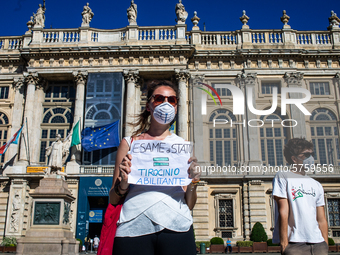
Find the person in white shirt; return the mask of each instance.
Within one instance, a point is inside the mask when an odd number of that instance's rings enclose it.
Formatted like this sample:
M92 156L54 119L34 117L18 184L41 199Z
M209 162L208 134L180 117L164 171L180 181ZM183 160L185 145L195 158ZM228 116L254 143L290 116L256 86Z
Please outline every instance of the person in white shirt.
M100 240L96 234L93 240L94 246L94 250L97 251L99 244Z
M314 159L313 144L305 139L299 138L295 138L288 141L284 149L284 155L286 160L291 166L290 171L282 172L278 172L273 179L273 190L272 194L275 200L275 226L273 236L273 243L280 243L282 250L282 254L289 255L328 254L328 226L324 210L324 193L322 185L317 181L305 174L312 169L311 165L314 165Z

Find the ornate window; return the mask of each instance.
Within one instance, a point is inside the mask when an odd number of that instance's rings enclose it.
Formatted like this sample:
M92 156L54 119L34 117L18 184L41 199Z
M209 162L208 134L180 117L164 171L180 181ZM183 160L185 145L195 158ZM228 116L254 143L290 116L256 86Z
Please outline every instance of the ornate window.
M8 126L9 123L8 118L5 113L0 112L0 146L2 146L7 142L8 130L9 127ZM0 162L3 163L5 162L5 154L1 155L0 158Z
M40 155L40 163L47 163L45 156L45 148L51 145L55 140L57 134L60 134L62 139L66 138L71 128L73 121L73 116L69 108L56 107L54 108L45 108L44 111L43 122L41 126L42 132L41 138Z
M272 94L273 92L273 88L275 87L277 88L277 92L280 93L280 83L278 82L262 82L261 85L261 93L264 94Z
M277 166L284 165L283 149L285 144L287 140L287 135L286 128L282 127L281 123L282 119L279 114L274 113L266 116L261 116L261 120L264 121L264 125L260 129L261 153L262 157L263 165Z
M235 210L237 190L229 189L224 190L213 190L211 194L214 195L215 201L215 227L214 231L216 232L216 236L219 236L223 238L229 238L236 235L237 226L236 225L236 210Z
M219 227L224 228L228 227L232 227L234 226L233 215L233 203L232 199L219 199Z
M327 164L340 165L340 160L339 143L338 134L337 119L334 113L328 109L322 108L318 108L311 113L310 120L311 134L313 145L314 143L315 159L316 163L323 164Z
M328 197L327 201L328 205L329 226L332 227L340 227L340 199L329 199Z
M310 82L310 91L312 95L330 95L329 84L328 82Z
M211 165L226 166L232 166L237 165L238 156L237 153L237 137L235 124L232 128L230 125L231 121L236 122L235 116L229 111L225 109L218 109L211 114L209 120L209 139L210 157L210 161ZM218 120L227 120L229 123L218 124ZM213 124L215 119L215 128Z

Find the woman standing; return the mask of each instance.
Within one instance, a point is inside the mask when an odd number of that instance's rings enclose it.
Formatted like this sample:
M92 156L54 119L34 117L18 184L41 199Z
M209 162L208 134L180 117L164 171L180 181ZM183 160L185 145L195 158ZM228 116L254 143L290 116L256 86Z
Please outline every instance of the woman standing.
M169 254L184 255L196 254L196 250L192 225L193 221L190 211L194 207L197 198L196 189L200 176L199 168L195 157L191 157L188 162L191 164L188 170L189 177L193 180L187 187L128 185L128 175L131 171L131 162L132 156L127 154L133 140L162 140L166 142L184 142L183 138L169 132L169 128L174 119L177 112L178 95L177 87L168 81L154 81L148 87L148 92L146 108L140 115L134 126L139 127L132 137L125 137L118 147L115 170L113 180L113 185L110 191L110 203L116 205L121 198L125 197L119 220L112 254L127 255L133 254L160 255L165 255Z

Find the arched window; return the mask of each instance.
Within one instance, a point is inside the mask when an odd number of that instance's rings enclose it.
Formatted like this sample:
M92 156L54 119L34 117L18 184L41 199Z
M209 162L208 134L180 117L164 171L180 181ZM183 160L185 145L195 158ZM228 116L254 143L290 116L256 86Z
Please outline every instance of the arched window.
M1 112L0 113L0 146L2 146L7 142L8 130L9 127L8 126L9 123L8 118L5 113ZM0 162L3 163L5 162L5 154L1 155L0 158Z
M315 156L315 162L321 164L327 164L340 165L340 160L339 145L337 119L334 113L328 109L322 108L318 108L312 112L310 119L311 135L314 146Z
M57 134L60 134L62 139L66 138L66 137L70 130L73 122L73 116L70 108L58 107L53 108L44 108L43 122L41 125L42 133L41 137L40 158L40 163L47 163L45 156L46 155L45 150L46 147L50 146L55 139Z
M265 123L260 129L261 150L262 160L264 165L277 166L284 165L284 160L283 151L284 145L287 140L287 134L286 129L281 125L282 117L276 113L270 114L272 115L261 116L261 120Z
M88 109L85 116L87 125L91 122L93 126L98 126L108 124L120 119L119 107L116 104L112 103L97 103L99 104L94 104L89 108Z
M230 125L231 121L235 122L236 120L235 116L229 111L225 109L219 109L211 113L209 120L209 139L210 157L210 161L211 165L226 166L232 166L237 165L237 159L238 161L237 152L237 141L236 126L231 127ZM226 120L229 122L225 125L225 121L219 122L217 120ZM215 127L213 126L215 121Z

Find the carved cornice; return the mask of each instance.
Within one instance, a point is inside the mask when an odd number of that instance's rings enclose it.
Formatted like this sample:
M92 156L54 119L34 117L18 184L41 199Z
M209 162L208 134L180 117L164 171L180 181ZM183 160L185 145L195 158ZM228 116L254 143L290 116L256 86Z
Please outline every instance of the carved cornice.
M73 74L75 83L78 84L85 84L87 80L88 76L88 71L84 71L78 70L79 71L75 71L71 74Z
M39 76L37 72L24 72L24 82L28 84L32 84L35 85L39 84L40 80Z
M303 79L303 73L299 72L294 72L290 73L286 72L284 76L285 79L288 85L294 85L301 86L301 82Z
M190 74L188 69L175 69L175 73L176 79L178 82L184 82L186 83L190 77Z
M237 74L237 78L239 81L241 87L249 85L253 85L253 87L256 83L257 73L246 73L242 72L242 73Z
M133 83L137 84L140 78L139 73L139 71L137 70L125 70L127 69L123 70L124 77L126 82L129 83Z

